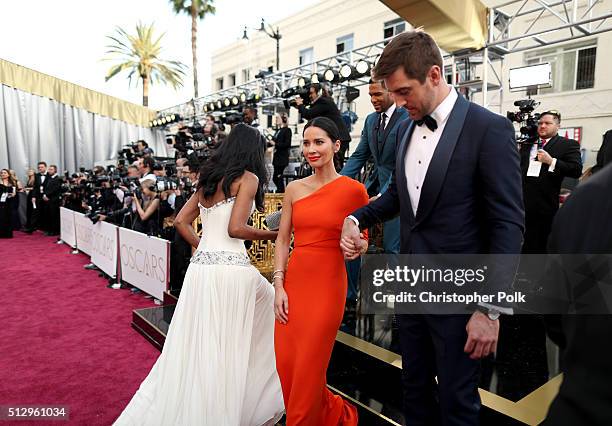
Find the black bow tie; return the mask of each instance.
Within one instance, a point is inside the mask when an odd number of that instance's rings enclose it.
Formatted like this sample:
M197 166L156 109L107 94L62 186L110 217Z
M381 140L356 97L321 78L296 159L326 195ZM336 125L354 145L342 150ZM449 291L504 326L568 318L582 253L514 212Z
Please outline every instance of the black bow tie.
M436 120L429 115L425 115L422 119L414 121L416 125L421 126L424 124L428 127L431 132L435 131L438 127Z

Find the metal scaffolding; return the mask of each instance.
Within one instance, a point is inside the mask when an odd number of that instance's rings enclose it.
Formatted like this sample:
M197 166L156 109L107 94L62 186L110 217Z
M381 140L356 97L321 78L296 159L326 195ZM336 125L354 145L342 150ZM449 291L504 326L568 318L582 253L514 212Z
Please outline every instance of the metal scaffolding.
M484 48L476 50L472 49L452 52L445 55L445 73L450 82L469 98L475 93L482 92L483 106L490 107L489 94L496 91L498 97L495 106L503 107L503 62L505 55L563 43L612 30L612 11L604 9L604 0L561 0L557 1L533 0L511 0L492 7L488 10L487 42ZM354 64L361 60L365 61L371 66L375 63L389 39L281 72L270 73L249 82L213 93L161 111L158 115L178 114L185 119L199 118L205 114L204 105L243 94L248 98L254 94L260 97L258 106L271 107L282 105L283 95L286 90L297 87L299 78L310 78L313 73L323 73L329 69L339 73L341 65ZM335 99L341 109L346 100L345 95L347 87L358 87L368 83L369 77L363 76L340 83L328 83L333 89ZM525 28L516 28L517 17L528 23ZM482 76L476 76L479 69Z

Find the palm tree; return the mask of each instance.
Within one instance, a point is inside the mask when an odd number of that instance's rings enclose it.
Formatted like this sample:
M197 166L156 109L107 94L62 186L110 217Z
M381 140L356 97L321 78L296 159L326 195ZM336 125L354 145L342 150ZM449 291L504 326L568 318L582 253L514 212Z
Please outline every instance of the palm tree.
M175 89L183 86L183 81L186 65L178 61L165 60L160 58L162 34L157 37L154 33L153 23L149 25L138 23L136 27L136 35L130 35L124 29L117 27L114 35L106 37L112 41L106 53L114 56L104 60L120 60L121 62L112 66L108 71L104 81L107 81L124 70L129 70L128 78L130 85L135 74L143 81L143 106L148 106L148 98L149 84L158 83L169 84Z
M203 19L206 15L210 14L214 15L216 12L216 8L214 5L214 0L170 0L170 1L176 14L185 13L191 17L192 27L191 32L193 67L194 91L194 98L198 98L197 60L196 44L197 40L197 25L198 19Z

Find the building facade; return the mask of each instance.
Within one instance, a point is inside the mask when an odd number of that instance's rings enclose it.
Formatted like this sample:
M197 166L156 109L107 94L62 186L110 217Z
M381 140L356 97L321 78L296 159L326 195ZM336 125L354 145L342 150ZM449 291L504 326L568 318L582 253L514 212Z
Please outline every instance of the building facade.
M604 32L596 35L527 51L509 54L493 65L502 83L488 92L487 107L500 114L515 110L514 101L530 96L541 104L535 112L553 109L561 112L563 133L580 141L586 166L593 164L604 132L612 127L612 80L606 77L612 58L609 47L612 43L612 32ZM296 14L273 24L282 36L279 54L280 70L287 70L361 47L376 43L411 28L410 24L377 0L324 0ZM215 51L212 58L212 88L217 91L252 80L261 71L276 71L276 41L261 32L251 31L248 40L236 41ZM508 84L509 69L548 61L552 68L553 87L530 91L510 91ZM360 87L360 95L350 107L359 117L352 130L353 142L351 150L355 148L366 115L372 112L366 85ZM533 23L530 19L517 18L510 27L510 36L527 31ZM539 23L553 25L558 18L548 11L540 19ZM483 66L476 66L468 78L477 80L483 77ZM482 92L471 90L470 99L483 105ZM612 0L601 0L603 8L612 9ZM296 123L297 111L291 110L290 123ZM579 14L588 13L586 6L578 10ZM451 58L446 59L446 67L449 71ZM265 126L267 121L263 116L260 122ZM496 2L485 0L488 6Z

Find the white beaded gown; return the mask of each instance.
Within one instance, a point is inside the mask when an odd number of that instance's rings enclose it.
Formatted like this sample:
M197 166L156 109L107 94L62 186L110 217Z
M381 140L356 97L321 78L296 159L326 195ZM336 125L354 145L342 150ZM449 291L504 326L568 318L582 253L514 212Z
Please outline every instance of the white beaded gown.
M162 353L130 402L114 425L212 425L216 426L273 425L280 419L284 410L280 381L276 370L274 350L274 291L272 286L250 263L243 241L229 237L227 230L234 201L234 196L208 208L199 205L203 229L202 238L189 266Z

